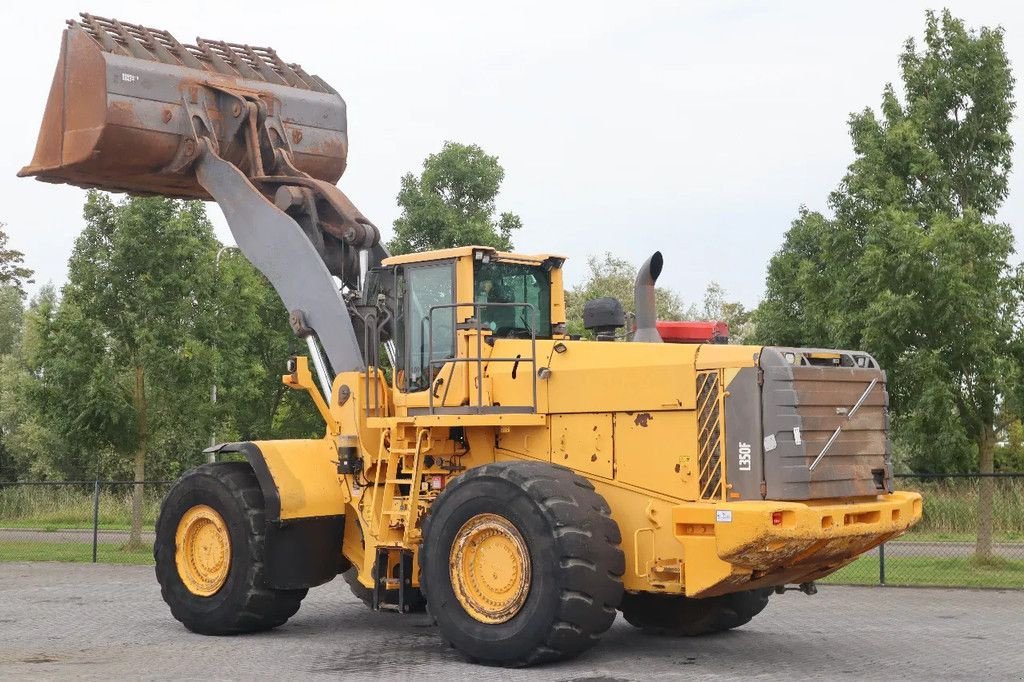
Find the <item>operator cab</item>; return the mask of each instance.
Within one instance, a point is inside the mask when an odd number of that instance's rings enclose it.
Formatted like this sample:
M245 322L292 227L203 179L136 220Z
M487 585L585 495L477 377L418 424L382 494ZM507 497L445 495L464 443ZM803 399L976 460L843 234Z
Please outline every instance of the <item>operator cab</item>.
M448 360L476 355L476 348L463 345L460 353L460 332L474 332L478 327L490 347L498 339L550 339L564 335L565 323L561 270L564 258L549 255L531 256L500 252L488 247L471 246L388 258L368 273L363 299L369 305L382 300L388 320L382 330L381 341L387 344L389 357L396 371L396 387L405 393L425 391Z
M474 261L474 301L481 305L480 310L483 326L498 338L551 338L551 313L550 309L551 287L550 278L541 265L493 260L488 262Z

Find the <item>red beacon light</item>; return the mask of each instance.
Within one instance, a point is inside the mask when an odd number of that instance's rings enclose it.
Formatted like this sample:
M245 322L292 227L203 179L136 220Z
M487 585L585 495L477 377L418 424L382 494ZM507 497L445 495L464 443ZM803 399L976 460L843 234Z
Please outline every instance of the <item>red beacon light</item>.
M656 328L665 343L688 343L692 344L713 343L728 344L729 336L729 327L725 322L716 320L710 321L664 321L658 320L656 324Z

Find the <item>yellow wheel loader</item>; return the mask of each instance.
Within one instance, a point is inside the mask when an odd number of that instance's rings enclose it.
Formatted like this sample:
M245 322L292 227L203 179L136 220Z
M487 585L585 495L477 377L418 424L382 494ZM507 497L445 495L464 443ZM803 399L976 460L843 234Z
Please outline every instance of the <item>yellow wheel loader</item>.
M870 355L857 351L663 342L652 301L663 258L657 253L639 270L636 315L629 334L620 302L608 298L588 302L584 316L592 341L567 334L562 256L503 253L482 245L389 257L374 226L335 185L345 169L347 146L345 103L329 85L268 49L204 39L184 45L167 32L85 14L66 29L34 159L20 174L51 182L217 202L240 248L274 285L310 355L288 359L283 382L309 394L326 424L322 439L223 443L211 449L226 460L186 472L164 499L155 534L156 575L173 616L194 632L219 635L275 628L295 613L308 589L343 575L358 597L372 609L429 610L443 637L470 660L492 665L521 666L573 657L594 645L619 611L640 629L696 636L741 626L765 608L770 594L793 588L813 593L815 582L911 526L921 517L921 496L892 489L885 374Z

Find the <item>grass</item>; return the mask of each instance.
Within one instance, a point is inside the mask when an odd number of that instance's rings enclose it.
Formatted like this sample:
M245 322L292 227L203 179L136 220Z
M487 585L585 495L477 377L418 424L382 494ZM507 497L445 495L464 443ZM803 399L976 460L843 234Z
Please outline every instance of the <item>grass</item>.
M907 541L914 542L932 542L939 543L944 542L973 544L976 540L976 534L972 532L940 531L920 531L915 527L893 542ZM1024 543L1024 530L993 532L993 541L997 543Z
M27 518L10 520L0 519L0 528L17 529L28 529L49 532L57 532L67 530L92 530L93 526L91 519L87 520L80 520L64 523L43 517L31 517ZM131 523L123 522L101 522L97 525L100 531L128 531ZM152 523L147 524L145 520L141 530L152 532L155 527Z
M0 561L41 561L92 562L92 543L59 543L24 541L0 541ZM97 561L104 563L135 564L145 565L153 563L152 549L148 546L131 549L114 544L98 544L97 549Z
M886 559L886 583L892 585L980 587L1024 588L1024 561L995 558L984 561L978 561L971 557L953 558L902 557ZM864 556L821 581L823 583L877 585L879 581L879 558L875 556Z
M93 486L62 486L0 485L0 528L26 528L50 531L92 528ZM976 480L924 481L912 479L897 479L897 488L920 491L924 497L924 519L900 540L926 542L951 542L974 543L977 524L977 499L980 483ZM889 557L886 563L888 584L1024 588L1024 561L998 560L991 564L978 564L971 558ZM1024 479L993 480L993 540L998 543L1024 542ZM91 542L62 543L0 540L0 561L91 561ZM127 530L131 522L131 485L102 487L99 508L100 528L104 530ZM878 584L878 557L861 558L823 581L832 583ZM150 550L126 550L115 544L100 544L98 561L117 563L151 563ZM143 528L151 531L167 485L146 485L143 507Z
M0 528L30 528L46 530L92 528L94 498L92 486L62 485L12 485L0 487ZM130 528L132 485L101 486L99 501L99 527L108 530L124 530ZM154 526L160 502L168 486L151 484L144 488L142 526L150 529Z
M933 533L944 535L949 539L973 541L978 523L977 507L979 490L983 483L977 479L927 480L916 479L896 479L897 489L912 490L922 493L924 501L924 512L922 520L906 538L914 539L911 535L926 536ZM991 479L987 482L993 486L993 540L1007 542L1024 540L1024 479L1018 478L1009 479Z

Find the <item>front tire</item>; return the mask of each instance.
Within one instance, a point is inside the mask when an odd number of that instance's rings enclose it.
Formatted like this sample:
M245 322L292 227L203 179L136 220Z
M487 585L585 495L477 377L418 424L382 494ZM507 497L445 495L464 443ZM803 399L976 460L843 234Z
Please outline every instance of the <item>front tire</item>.
M420 553L422 590L443 637L471 662L510 667L518 667L575 657L595 644L612 623L623 592L621 577L625 568L619 528L611 516L609 506L589 482L568 469L544 462L498 462L471 469L450 484L433 504L425 523Z
M262 491L249 464L242 462L224 462L203 465L187 472L173 486L162 503L156 526L156 540L154 546L155 569L162 596L173 616L191 631L207 635L225 635L266 630L281 625L296 613L307 590L275 590L265 586L266 521Z
M680 596L645 593L624 595L620 607L626 622L649 633L673 636L699 636L729 630L746 624L766 607L772 588L766 588L704 598L691 598Z

